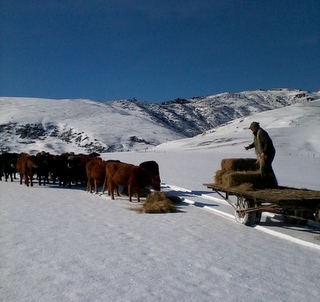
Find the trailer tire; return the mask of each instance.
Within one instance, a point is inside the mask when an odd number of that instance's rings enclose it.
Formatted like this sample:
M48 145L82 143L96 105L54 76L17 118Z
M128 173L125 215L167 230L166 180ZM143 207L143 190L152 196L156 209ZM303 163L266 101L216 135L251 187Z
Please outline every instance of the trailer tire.
M262 216L262 212L260 211L255 211L257 212L253 212L255 213L255 217L254 224L259 224L261 220Z
M243 224L247 226L251 226L252 225L255 223L256 216L256 212L242 212L242 213L235 210L235 219L238 223ZM239 210L241 210L249 208L254 206L254 204L252 200L248 199L244 199L243 202L240 203Z

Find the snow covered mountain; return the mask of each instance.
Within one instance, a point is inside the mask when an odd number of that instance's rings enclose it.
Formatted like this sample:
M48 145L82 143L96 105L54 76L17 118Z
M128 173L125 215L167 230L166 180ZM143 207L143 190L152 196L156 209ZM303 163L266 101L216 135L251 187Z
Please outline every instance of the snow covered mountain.
M249 144L253 138L251 132L248 128L253 121L259 121L262 128L266 129L272 138L278 153L288 155L298 155L319 156L320 152L320 99L303 103L297 103L286 107L262 112L245 117L236 119L191 138L187 138L169 142L156 146L156 151L195 150L207 150L213 152L227 153L233 151L238 154L244 146Z
M134 100L121 100L109 102L103 102L80 99L74 100L60 100L5 97L0 97L0 122L1 146L3 151L36 153L43 150L53 153L61 153L65 151L82 152L108 152L138 150L145 150L155 146L175 140L193 137L202 133L207 135L216 131L212 129L235 120L237 124L242 122L244 117L266 111L284 107L295 104L308 104L315 100L320 99L320 92L311 92L287 89L247 91L237 93L225 93L209 96L175 100L156 104Z

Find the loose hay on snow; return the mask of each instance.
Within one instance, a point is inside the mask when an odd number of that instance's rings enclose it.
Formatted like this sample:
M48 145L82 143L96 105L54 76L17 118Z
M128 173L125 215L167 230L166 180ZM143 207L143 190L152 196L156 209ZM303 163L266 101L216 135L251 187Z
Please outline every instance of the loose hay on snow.
M225 172L238 171L255 171L259 169L259 164L256 159L252 158L227 158L221 160L221 170Z
M151 192L147 197L146 200L143 205L141 211L143 213L169 213L174 212L176 211L175 207L172 202L166 195L164 192L153 191L155 192Z

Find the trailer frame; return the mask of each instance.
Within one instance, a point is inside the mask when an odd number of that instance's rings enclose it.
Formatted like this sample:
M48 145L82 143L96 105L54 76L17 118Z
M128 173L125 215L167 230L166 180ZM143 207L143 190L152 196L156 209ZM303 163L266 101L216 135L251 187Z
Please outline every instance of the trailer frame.
M277 188L267 189L258 189L242 190L238 188L227 188L211 183L210 182L202 185L213 190L231 206L234 208L236 221L242 224L249 226L260 223L262 212L281 214L284 222L291 224L296 224L305 225L310 220L315 221L319 223L320 219L320 191L305 189L300 189L289 187L278 186ZM236 202L230 200L230 196L236 196Z

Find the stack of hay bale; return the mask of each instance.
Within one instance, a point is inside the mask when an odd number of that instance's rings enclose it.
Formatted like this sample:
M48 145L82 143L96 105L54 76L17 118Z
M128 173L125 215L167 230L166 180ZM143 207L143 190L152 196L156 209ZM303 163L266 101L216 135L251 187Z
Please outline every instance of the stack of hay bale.
M253 188L257 188L261 187L261 181L262 183L261 175L259 169L259 164L256 159L250 158L229 158L227 159L222 159L221 164L221 170L216 171L214 178L214 183L221 186L225 188L242 188L246 190Z

